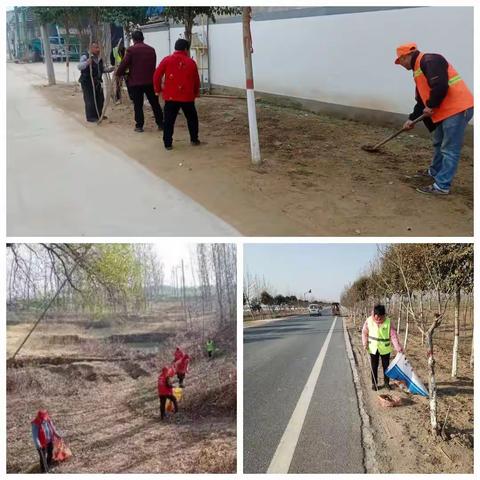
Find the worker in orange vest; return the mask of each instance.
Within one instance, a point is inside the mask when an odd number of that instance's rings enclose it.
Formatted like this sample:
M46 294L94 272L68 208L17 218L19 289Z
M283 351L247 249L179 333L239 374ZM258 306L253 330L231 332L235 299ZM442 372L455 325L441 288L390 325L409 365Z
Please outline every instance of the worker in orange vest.
M397 47L397 58L394 62L413 72L413 78L416 85L416 104L412 113L403 126L407 130L414 128L413 120L424 113L427 117L424 123L433 135L434 156L430 168L417 172L421 176L430 178L434 181L430 186L416 188L419 193L438 195L448 195L458 166L466 128L473 116L473 96L462 77L455 69L442 55L420 52L415 43L407 43Z
M162 371L158 378L157 386L160 403L160 412L161 420L163 420L165 416L165 412L166 402L168 398L173 404L174 406L174 413L178 413L178 406L176 398L173 394L173 387L171 379L174 376L175 372L173 368L163 367Z

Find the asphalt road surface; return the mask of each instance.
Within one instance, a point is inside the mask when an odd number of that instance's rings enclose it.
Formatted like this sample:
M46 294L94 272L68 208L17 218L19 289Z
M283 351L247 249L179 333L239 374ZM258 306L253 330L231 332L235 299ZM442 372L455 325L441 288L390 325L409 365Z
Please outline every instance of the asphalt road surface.
M350 365L346 353L342 317L332 317L330 308L319 317L299 316L250 328L244 330L244 473L364 473L360 418Z
M7 235L12 236L220 236L240 235L235 229L175 188L146 169L110 144L98 138L89 128L50 105L35 86L47 83L40 73L44 71L44 65L27 65L7 64Z

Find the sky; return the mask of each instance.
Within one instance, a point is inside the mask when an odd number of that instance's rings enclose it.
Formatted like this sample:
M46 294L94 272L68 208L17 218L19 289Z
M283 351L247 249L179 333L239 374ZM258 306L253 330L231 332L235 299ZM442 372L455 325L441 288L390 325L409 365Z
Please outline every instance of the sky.
M172 267L181 265L182 258L184 260L185 276L185 282L187 286L193 285L191 269L191 259L195 258L196 243L192 242L185 242L175 239L176 240L167 239L163 241L154 243L157 254L164 266L165 278L165 283L170 286L172 283L171 273ZM179 270L179 275L181 271Z
M304 293L311 289L313 293L305 295L307 300L314 298L318 300L338 301L345 286L356 279L358 275L365 271L377 253L377 244L360 244L245 244L244 249L244 276L248 272L251 277L257 275L260 279L264 277L267 284L275 294L293 294L302 299Z

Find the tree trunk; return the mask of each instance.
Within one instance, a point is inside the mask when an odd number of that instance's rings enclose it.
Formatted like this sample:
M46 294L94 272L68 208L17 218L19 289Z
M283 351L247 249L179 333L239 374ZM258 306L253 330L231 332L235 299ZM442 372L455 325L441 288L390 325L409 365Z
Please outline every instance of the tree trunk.
M49 85L54 85L56 84L55 80L55 76L53 62L52 58L48 33L48 25L42 23L41 27L41 33L44 52L44 59L47 70L48 81Z
M437 389L435 377L435 361L433 351L433 335L434 331L431 327L427 332L426 339L428 351L429 388L429 403L430 411L431 431L433 435L437 435L438 431L437 416Z
M407 347L409 328L409 312L407 309L406 322L405 330L404 343L403 347L405 351Z
M185 33L184 31L185 38L189 43L189 51L190 49L192 38L192 33L194 21L194 17L192 15L191 11L191 7L184 7L185 9Z
M187 309L186 300L185 279L184 262L182 258L181 262L182 274L182 299L184 315L185 320L187 329L188 331L188 322Z
M65 20L66 41L65 49L66 55L66 83L69 84L70 82L70 29L69 22Z
M473 370L474 362L474 329L472 325L472 338L471 351L470 362L470 366Z
M420 292L420 312L421 332L421 342L422 346L424 345L425 341L425 324L424 309L423 292Z
M397 327L397 332L400 333L401 329L401 319L403 300L403 296L404 295L400 296L399 309Z
M458 359L459 337L459 325L460 307L460 303L461 297L459 288L456 292L456 296L454 316L454 339L453 350L452 363L452 367L451 378L457 378L458 364Z

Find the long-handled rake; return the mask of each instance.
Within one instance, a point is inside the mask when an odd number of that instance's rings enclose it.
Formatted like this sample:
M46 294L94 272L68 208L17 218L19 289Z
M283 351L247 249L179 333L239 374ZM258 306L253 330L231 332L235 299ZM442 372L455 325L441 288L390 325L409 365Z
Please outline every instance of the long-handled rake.
M380 147L394 138L403 132L407 130L407 129L403 127L385 139L378 143L374 145L369 145L371 144L364 145L361 147L364 151L371 152L377 152L379 148ZM426 118L426 114L422 114L422 115L413 120L412 123L415 124L422 120Z

